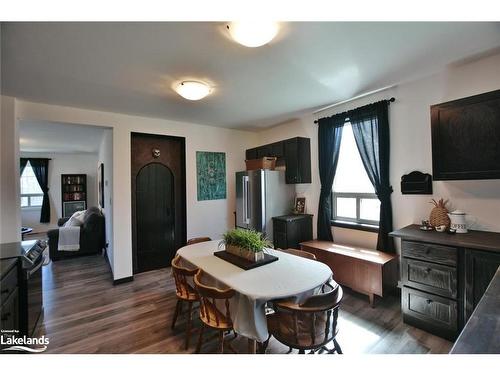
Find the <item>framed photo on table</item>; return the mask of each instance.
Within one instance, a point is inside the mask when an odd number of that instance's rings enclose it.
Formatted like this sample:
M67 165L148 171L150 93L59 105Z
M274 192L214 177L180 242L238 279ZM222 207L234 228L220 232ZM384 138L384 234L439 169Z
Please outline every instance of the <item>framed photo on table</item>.
M294 212L298 214L305 214L306 210L306 198L304 197L296 197L295 199L295 203Z

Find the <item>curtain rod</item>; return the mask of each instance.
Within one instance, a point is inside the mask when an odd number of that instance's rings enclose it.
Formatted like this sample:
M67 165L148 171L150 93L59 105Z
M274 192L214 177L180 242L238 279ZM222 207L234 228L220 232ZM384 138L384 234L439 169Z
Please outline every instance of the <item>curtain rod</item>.
M28 159L39 160L53 160L50 158L41 158L31 157L27 156L29 157L20 157L20 159L26 159L30 160Z
M395 99L396 98L392 97L389 99L384 100L389 103L387 104L390 105L390 103L395 101ZM314 123L317 124L319 120L320 119L316 120L315 119ZM330 116L326 116L326 118L336 116L334 115ZM339 112L342 113L344 112ZM324 116L323 118L325 118Z

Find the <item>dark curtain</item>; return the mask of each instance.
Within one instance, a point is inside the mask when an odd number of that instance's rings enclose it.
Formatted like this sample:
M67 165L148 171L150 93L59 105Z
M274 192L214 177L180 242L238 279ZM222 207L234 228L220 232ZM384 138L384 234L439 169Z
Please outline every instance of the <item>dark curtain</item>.
M317 231L317 238L320 240L333 241L331 226L332 209L331 204L331 198L332 188L337 166L340 148L343 127L345 122L345 114L341 114L330 117L318 119L318 139L319 169L321 189L318 208Z
M393 230L391 195L393 190L389 180L390 138L388 116L388 102L384 100L380 102L374 103L348 112L348 116L351 124L358 149L367 174L374 187L376 195L380 201L380 211L379 230L377 244L377 250L391 253L395 253L394 240L387 234Z
M48 184L48 169L49 159L29 159L32 168L39 184L43 192L43 200L41 210L40 223L50 223L50 206L48 192L49 191Z
M21 158L20 161L20 174L21 176L27 164L28 160L29 159L23 158Z

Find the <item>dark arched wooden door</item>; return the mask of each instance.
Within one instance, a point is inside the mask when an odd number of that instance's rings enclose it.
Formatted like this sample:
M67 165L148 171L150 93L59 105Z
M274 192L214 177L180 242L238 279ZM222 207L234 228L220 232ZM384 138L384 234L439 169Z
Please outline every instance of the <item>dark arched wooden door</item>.
M186 189L185 166L185 139L180 137L163 136L139 133L132 133L131 138L132 209L132 236L133 258L133 272L137 273L169 266L178 248L184 245L186 240Z
M137 269L143 271L168 266L176 250L175 245L175 197L174 178L170 168L158 163L150 163L142 168L139 172L136 179L136 209L137 231Z

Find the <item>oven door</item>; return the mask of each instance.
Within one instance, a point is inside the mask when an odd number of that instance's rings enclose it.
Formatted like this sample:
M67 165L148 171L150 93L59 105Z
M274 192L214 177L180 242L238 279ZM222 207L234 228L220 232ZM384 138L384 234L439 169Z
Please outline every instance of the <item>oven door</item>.
M27 331L29 336L33 336L38 320L42 312L43 301L42 294L42 268L44 257L41 255L31 268L25 269L25 274L27 289L27 314L28 320Z

